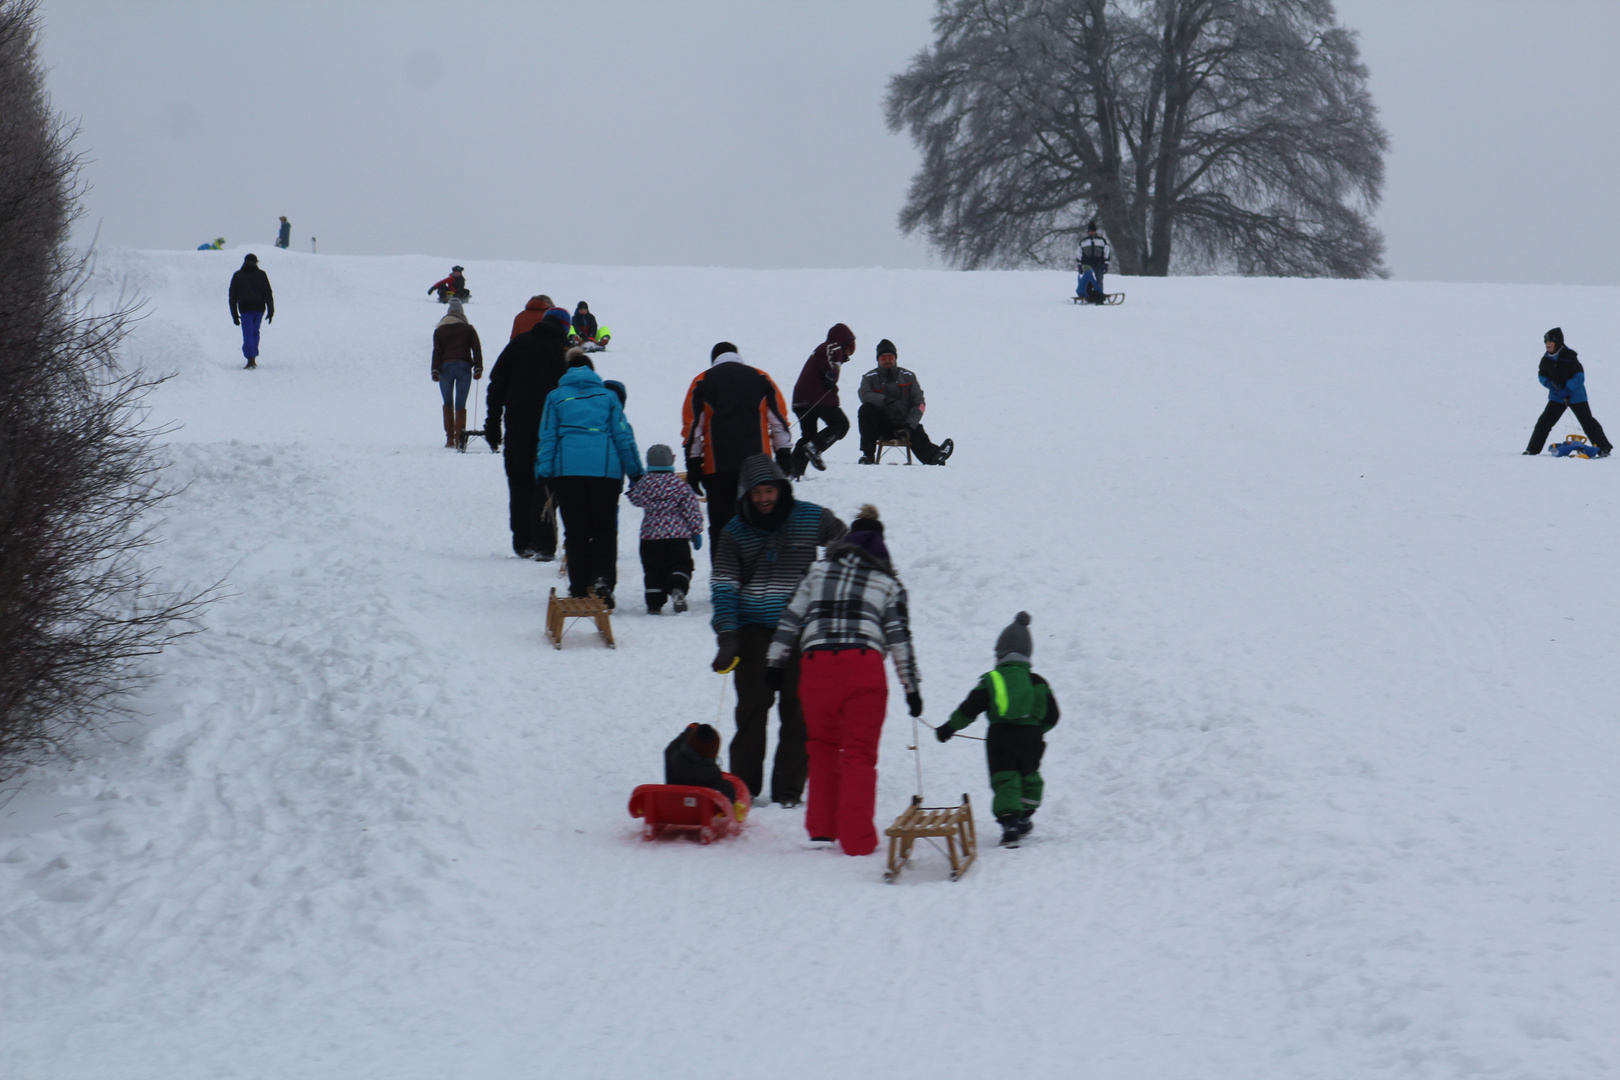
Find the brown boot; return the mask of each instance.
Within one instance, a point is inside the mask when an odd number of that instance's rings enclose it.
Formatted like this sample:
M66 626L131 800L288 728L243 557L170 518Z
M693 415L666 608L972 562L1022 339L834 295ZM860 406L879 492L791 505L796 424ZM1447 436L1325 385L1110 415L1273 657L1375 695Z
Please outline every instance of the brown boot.
M455 439L454 409L450 406L442 406L444 428L446 440L445 448L454 448L456 444Z
M466 431L467 409L457 409L455 413L455 444L458 449L464 448L466 441Z

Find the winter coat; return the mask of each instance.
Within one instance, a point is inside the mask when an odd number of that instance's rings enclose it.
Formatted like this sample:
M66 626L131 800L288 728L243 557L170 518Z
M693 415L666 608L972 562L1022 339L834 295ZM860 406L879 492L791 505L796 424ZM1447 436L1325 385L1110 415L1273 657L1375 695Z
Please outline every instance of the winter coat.
M848 529L833 513L817 505L792 498L792 488L768 456L760 454L747 460L739 474L737 514L726 523L715 539L711 577L712 627L718 633L735 632L742 624L775 628L787 603L816 559L817 548L842 539ZM759 522L747 492L753 487L774 480L783 492L772 522Z
M717 791L729 801L735 802L737 794L734 784L724 778L723 772L716 760L702 755L689 744L686 732L682 731L666 748L664 753L665 763L665 783L671 785L696 786L709 788Z
M627 493L630 502L644 511L640 534L641 540L661 540L692 537L703 532L704 518L702 508L689 484L669 470L649 470Z
M1576 351L1564 345L1556 354L1543 354L1538 366L1538 379L1549 392L1549 401L1569 404L1582 403L1588 400L1584 384L1584 370L1578 359Z
M532 454L537 442L542 411L547 397L557 386L567 367L565 356L568 347L564 332L555 324L543 323L513 339L502 351L491 369L486 401L488 422L486 430L500 431L504 411L507 447Z
M832 648L865 648L892 655L897 676L906 692L917 692L920 686L910 634L907 593L888 561L852 544L840 542L828 546L826 558L813 566L783 610L767 655L768 666L784 666L796 648L801 651Z
M257 260L252 255L245 257L243 265L233 276L230 282L228 296L230 309L234 322L242 311L266 312L269 318L273 320L274 310L273 294L267 275L257 264Z
M830 329L826 340L814 351L806 362L793 389L792 403L795 408L817 405L837 407L839 403L837 384L842 364L850 358L855 342L853 333L847 325L840 323Z
M747 457L791 446L784 398L769 374L742 363L737 353L731 352L719 355L708 369L692 380L683 407L682 441L686 461L698 463L697 470L703 474L738 471Z
M280 224L276 246L285 249L289 247L290 241L290 222L283 222Z
M428 294L442 290L447 290L453 293L461 293L465 291L465 279L462 273L453 273L429 287Z
M444 363L461 361L472 363L476 374L481 376L483 368L481 345L476 331L463 316L447 315L437 325L433 334L432 373L438 376Z
M1099 235L1083 237L1077 246L1077 262L1082 265L1090 266L1101 272L1106 272L1109 268L1113 254L1111 246L1105 238Z
M510 339L515 339L521 334L531 329L541 321L549 307L538 297L532 297L525 305L524 309L514 317Z
M877 367L863 376L859 390L859 400L884 412L889 401L899 401L904 407L904 419L893 421L914 428L920 423L926 408L925 395L913 372L897 365L890 368Z
M618 395L604 385L600 376L588 366L570 368L546 400L541 419L540 436L535 465L535 477L595 477L621 479L627 474L638 480L645 471L635 443L633 430L625 417Z
M583 340L594 341L598 333L598 323L594 315L588 311L574 313L572 317L571 324L575 335Z
M972 724L980 714L988 713L990 722L1039 727L1043 733L1055 726L1060 718L1060 711L1047 680L1031 671L1027 661L1009 661L998 665L983 677L942 726L952 731L960 730Z

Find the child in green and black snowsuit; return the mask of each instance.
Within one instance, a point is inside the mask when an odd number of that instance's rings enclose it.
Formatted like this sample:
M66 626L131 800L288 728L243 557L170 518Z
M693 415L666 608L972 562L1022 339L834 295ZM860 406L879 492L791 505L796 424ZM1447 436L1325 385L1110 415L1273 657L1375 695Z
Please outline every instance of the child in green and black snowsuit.
M1032 828L1032 814L1040 806L1044 784L1038 768L1045 749L1044 735L1060 720L1059 706L1045 678L1031 671L1032 640L1028 628L1031 616L1021 611L996 641L996 667L982 677L974 689L935 733L939 742L946 742L958 731L972 724L981 713L987 713L990 723L986 745L995 816L1004 829L1000 844L1014 847Z

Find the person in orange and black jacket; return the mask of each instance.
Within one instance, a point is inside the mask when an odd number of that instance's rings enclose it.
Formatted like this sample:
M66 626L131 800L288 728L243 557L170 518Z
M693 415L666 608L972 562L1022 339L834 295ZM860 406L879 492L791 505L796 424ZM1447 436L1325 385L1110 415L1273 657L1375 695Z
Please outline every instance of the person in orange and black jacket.
M790 440L784 397L768 373L743 363L734 344L720 341L711 349L711 366L692 380L684 403L682 435L689 484L708 498L712 563L717 535L736 511L738 474L744 460L757 453L772 456L784 473L791 467Z

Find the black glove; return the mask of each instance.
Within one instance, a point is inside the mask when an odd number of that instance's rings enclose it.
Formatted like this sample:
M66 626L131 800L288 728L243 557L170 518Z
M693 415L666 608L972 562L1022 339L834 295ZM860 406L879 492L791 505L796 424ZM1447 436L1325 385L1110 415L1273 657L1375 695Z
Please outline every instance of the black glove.
M942 743L949 741L955 734L954 730L947 726L943 725L935 729L935 736L938 741Z
M686 480L695 493L700 496L704 495L704 490L702 484L701 462L696 460L687 460Z
M739 653L739 642L737 634L733 632L723 632L718 635L718 649L714 660L711 665L712 669L718 673L724 673L734 667L738 659Z
M774 455L775 461L779 469L785 474L791 474L792 468L792 455L790 450L785 448L775 450Z
M920 717L923 711L923 702L919 692L913 691L905 695L911 717Z
M239 326L240 326L241 322L239 317L233 315L233 324Z
M273 312L267 313L266 320L266 324L273 323Z
M896 400L885 401L884 408L885 417L892 423L899 424L905 421L908 410L903 402Z
M764 673L764 680L768 688L775 692L779 693L784 690L786 679L786 670L782 667L767 667Z
M485 437L492 451L499 451L501 440L501 432L498 420L486 420Z

